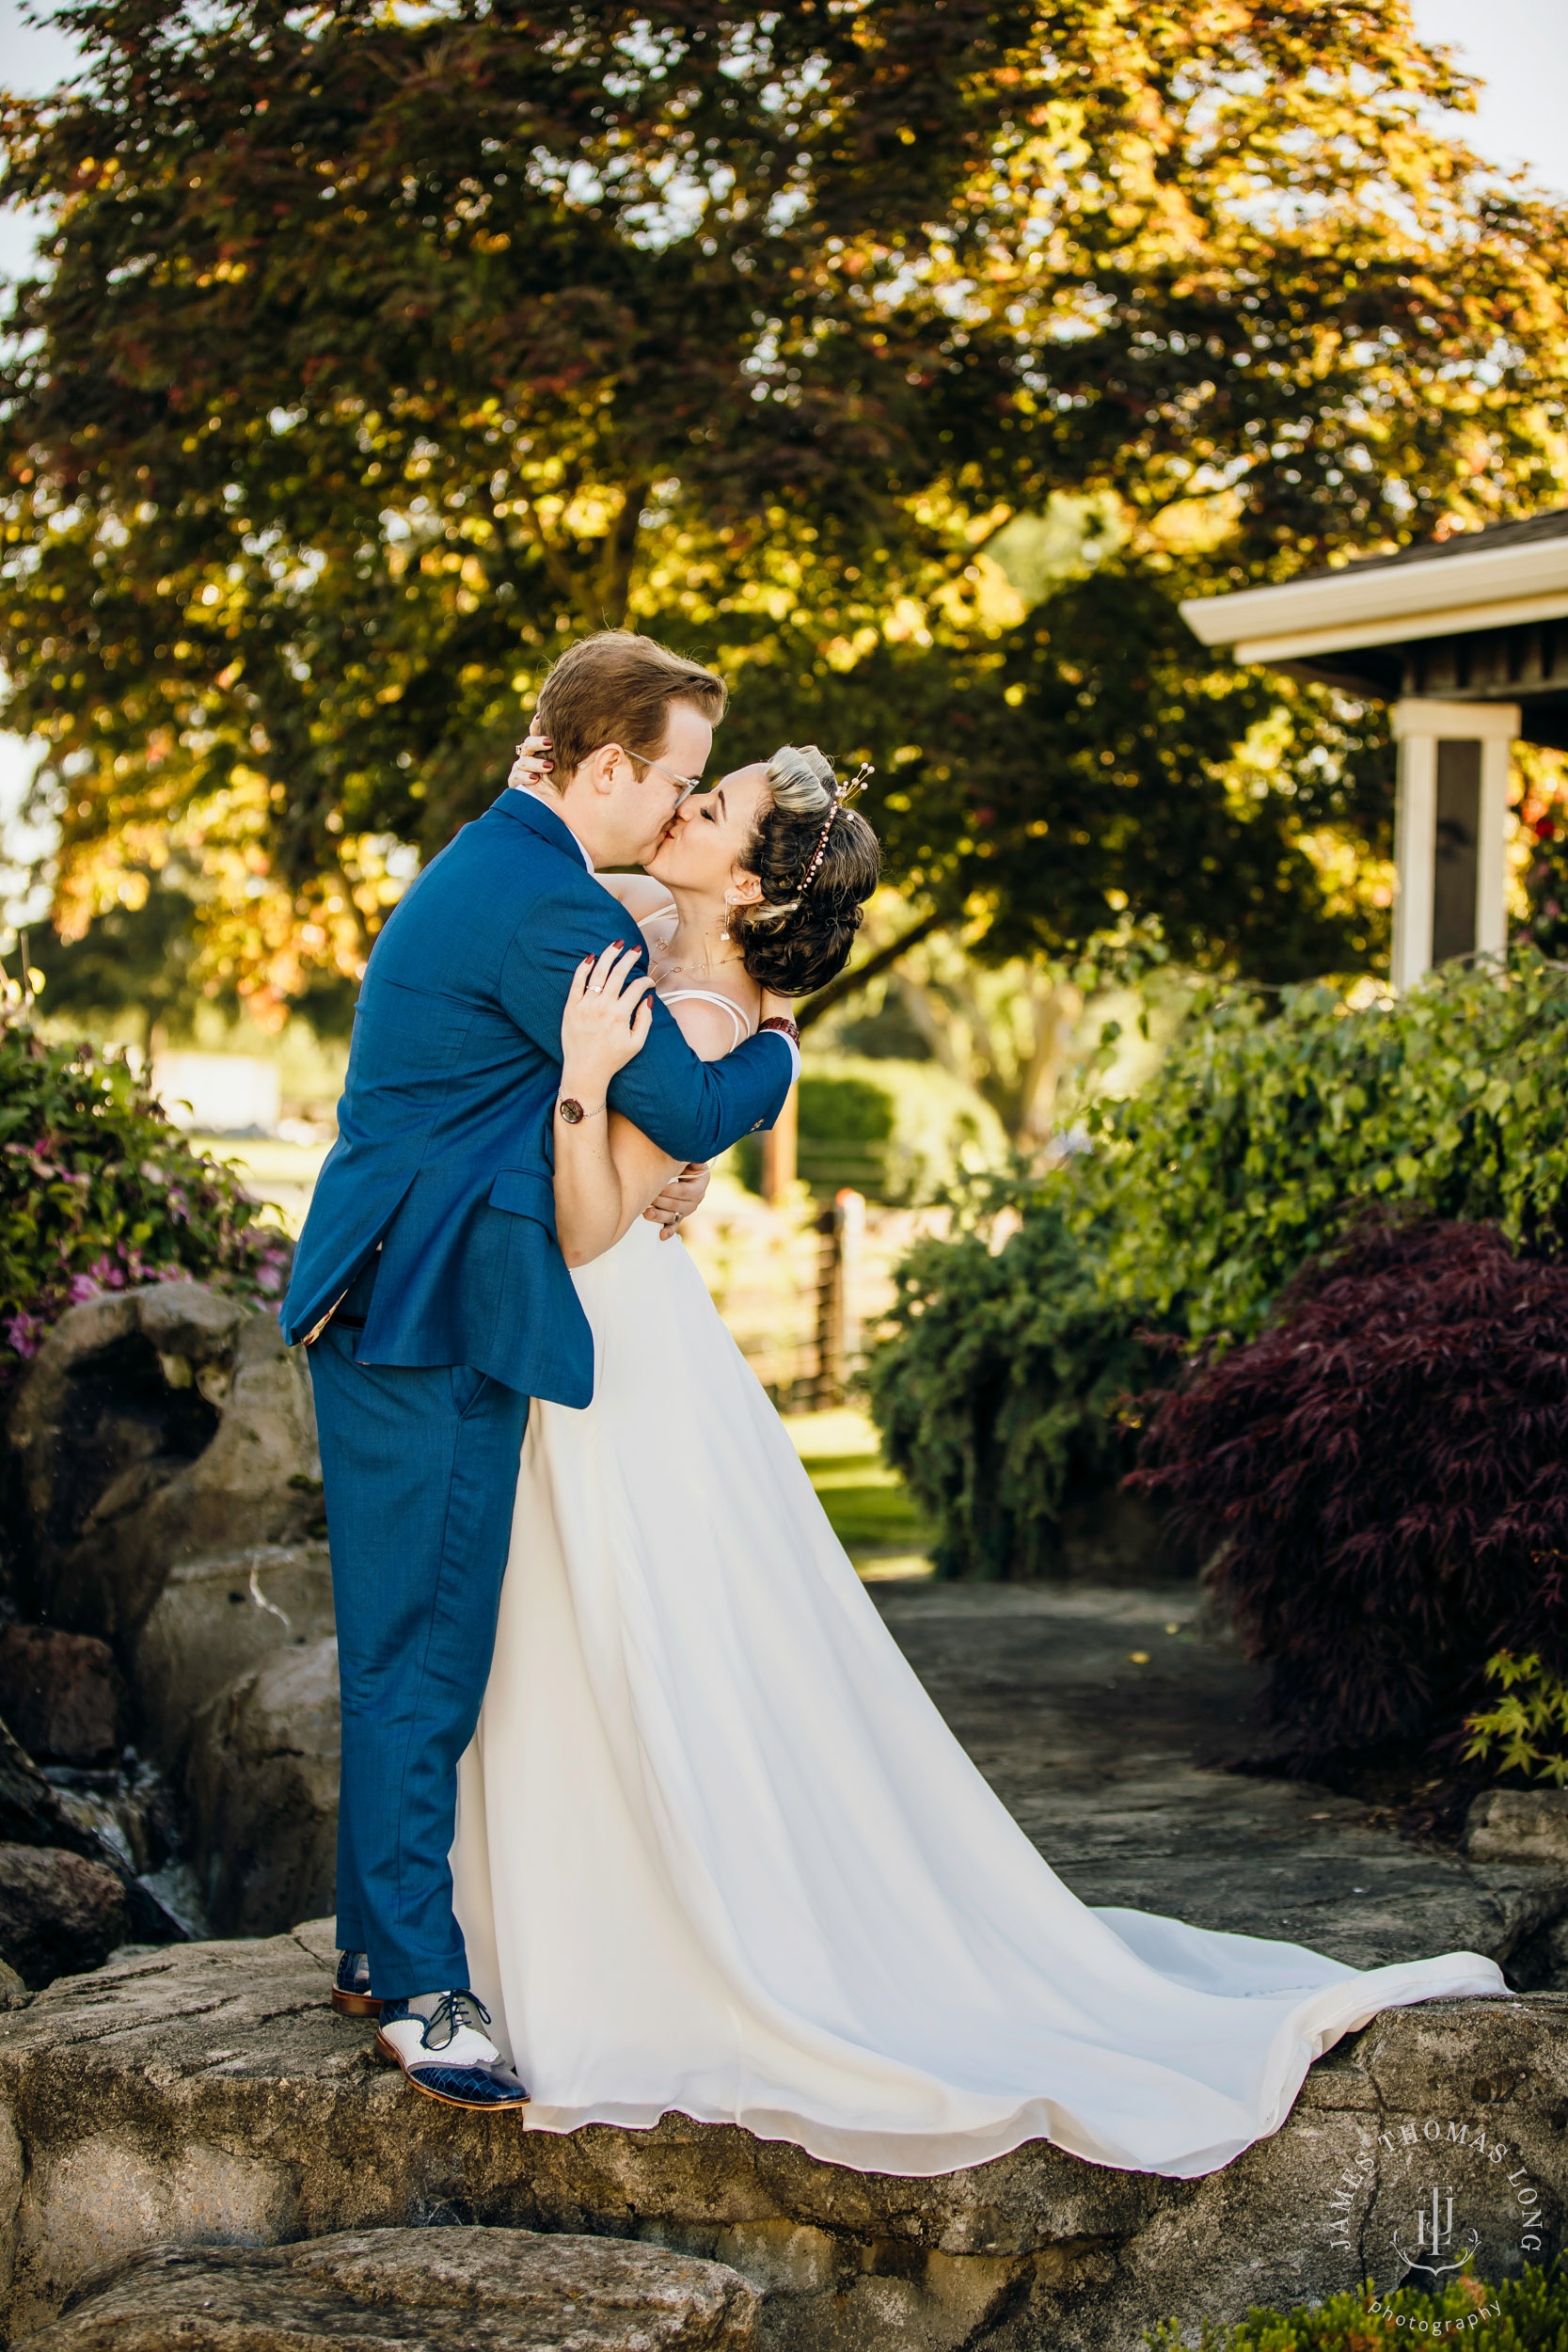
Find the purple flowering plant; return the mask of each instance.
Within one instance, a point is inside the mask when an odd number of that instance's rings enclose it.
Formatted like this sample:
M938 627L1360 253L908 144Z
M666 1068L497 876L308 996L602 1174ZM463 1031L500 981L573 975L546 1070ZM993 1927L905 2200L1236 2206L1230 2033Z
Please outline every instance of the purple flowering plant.
M196 1150L173 1126L120 1053L44 1041L23 1016L0 1007L0 1394L10 1386L55 1321L71 1306L117 1290L160 1280L197 1279L258 1301L279 1295L290 1248L276 1229L257 1222L261 1211L230 1170Z

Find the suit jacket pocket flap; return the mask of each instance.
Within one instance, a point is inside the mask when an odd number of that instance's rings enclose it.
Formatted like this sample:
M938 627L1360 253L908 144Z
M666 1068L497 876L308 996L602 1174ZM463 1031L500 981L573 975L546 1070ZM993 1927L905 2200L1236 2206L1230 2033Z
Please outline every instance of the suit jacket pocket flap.
M549 1178L532 1170L505 1169L495 1177L488 1195L489 1205L502 1211L531 1218L542 1224L553 1234L556 1229L553 1187Z

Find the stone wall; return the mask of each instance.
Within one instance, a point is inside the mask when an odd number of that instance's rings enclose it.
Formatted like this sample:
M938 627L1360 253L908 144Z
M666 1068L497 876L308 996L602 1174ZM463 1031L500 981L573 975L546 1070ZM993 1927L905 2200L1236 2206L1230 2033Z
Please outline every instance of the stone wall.
M299 1351L285 1350L275 1316L187 1281L98 1297L69 1311L52 1330L6 1415L6 1601L25 1621L0 1640L0 1717L13 1710L36 1756L78 1769L65 1798L98 1861L152 1880L155 1893L219 1931L273 1931L329 1901L338 1747L331 1587L309 1375ZM27 1981L103 1955L103 1926L65 1864L51 1866L57 1900L51 1927L46 1866L34 1861L9 1872L28 1919L11 1918L0 1882L0 1948L25 1934ZM178 1899L166 1867L180 1854Z

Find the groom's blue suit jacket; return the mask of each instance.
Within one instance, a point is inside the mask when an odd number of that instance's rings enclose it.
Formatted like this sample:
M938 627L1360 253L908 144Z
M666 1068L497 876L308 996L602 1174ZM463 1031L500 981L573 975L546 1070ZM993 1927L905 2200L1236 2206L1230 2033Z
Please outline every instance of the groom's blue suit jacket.
M593 1391L592 1337L554 1235L552 1118L561 1071L560 1025L569 985L580 959L619 938L640 945L631 918L586 869L577 840L555 813L526 793L508 789L430 864L393 912L374 946L358 1002L337 1143L323 1165L280 1316L291 1344L310 1332L381 1244L381 1259L359 1355L362 1360L398 1366L468 1365L524 1393L581 1407ZM783 1037L764 1033L715 1063L699 1061L657 999L647 1043L610 1085L610 1102L678 1160L704 1160L778 1117L794 1067Z

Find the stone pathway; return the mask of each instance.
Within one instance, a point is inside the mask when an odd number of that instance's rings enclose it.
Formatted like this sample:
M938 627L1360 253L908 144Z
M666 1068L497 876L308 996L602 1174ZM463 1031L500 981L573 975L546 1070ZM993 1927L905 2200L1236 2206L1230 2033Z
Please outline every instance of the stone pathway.
M1497 1958L1530 1990L1557 1980L1550 1925L1568 1915L1568 1872L1529 1863L1469 1861L1456 1851L1414 1845L1371 1820L1367 1805L1308 1784L1259 1779L1215 1769L1215 1760L1244 1756L1259 1742L1249 1714L1259 1678L1234 1645L1201 1630L1198 1599L1190 1584L1145 1590L1078 1585L976 1585L908 1581L872 1587L884 1618L956 1734L1035 1844L1084 1901L1163 1913L1209 1928L1303 1943L1361 1968L1465 1948Z

